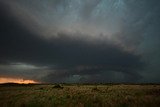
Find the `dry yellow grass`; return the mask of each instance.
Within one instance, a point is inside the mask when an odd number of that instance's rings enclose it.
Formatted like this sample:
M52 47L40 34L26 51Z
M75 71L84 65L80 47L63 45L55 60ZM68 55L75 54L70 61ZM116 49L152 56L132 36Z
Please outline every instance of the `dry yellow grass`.
M159 107L160 105L160 85L63 85L62 84L63 88L54 88L54 85L22 85L9 86L1 85L0 88L0 106L3 107Z

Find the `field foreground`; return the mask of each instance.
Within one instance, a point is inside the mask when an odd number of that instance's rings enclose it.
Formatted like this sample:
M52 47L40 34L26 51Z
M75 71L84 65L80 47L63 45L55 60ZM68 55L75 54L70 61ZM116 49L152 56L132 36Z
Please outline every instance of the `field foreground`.
M0 85L0 106L3 107L160 107L160 85L107 85L65 85L65 84L60 86L50 85L35 85L31 84L33 85Z

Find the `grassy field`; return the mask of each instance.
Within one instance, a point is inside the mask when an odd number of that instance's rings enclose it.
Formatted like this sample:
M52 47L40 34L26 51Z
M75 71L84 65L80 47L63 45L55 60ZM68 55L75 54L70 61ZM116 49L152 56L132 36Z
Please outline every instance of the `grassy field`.
M62 87L57 86L53 85L0 85L0 107L160 107L160 85L125 85L121 84L117 85L78 85L74 84L76 85L61 85Z

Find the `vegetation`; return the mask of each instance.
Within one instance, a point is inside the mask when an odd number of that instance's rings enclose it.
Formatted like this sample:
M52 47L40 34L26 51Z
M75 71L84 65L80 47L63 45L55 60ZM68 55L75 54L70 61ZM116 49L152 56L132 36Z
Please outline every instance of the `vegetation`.
M56 85L52 88L63 89L63 87L59 84Z
M160 105L160 85L119 85L121 84L113 85L79 85L81 84L75 85L77 84L69 85L65 84L59 85L54 85L50 84L46 85L39 84L35 85L29 84L30 85L3 84L5 85L0 85L0 106L3 107L159 107Z

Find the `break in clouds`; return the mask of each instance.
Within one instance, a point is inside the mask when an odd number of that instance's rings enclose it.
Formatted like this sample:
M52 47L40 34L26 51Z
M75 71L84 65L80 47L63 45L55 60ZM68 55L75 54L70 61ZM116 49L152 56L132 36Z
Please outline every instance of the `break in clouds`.
M1 0L0 3L0 77L17 77L27 79L31 79L39 81L52 83L57 82L78 82L87 83L106 82L160 82L160 66L160 30L159 32L160 25L160 0L33 0Z

